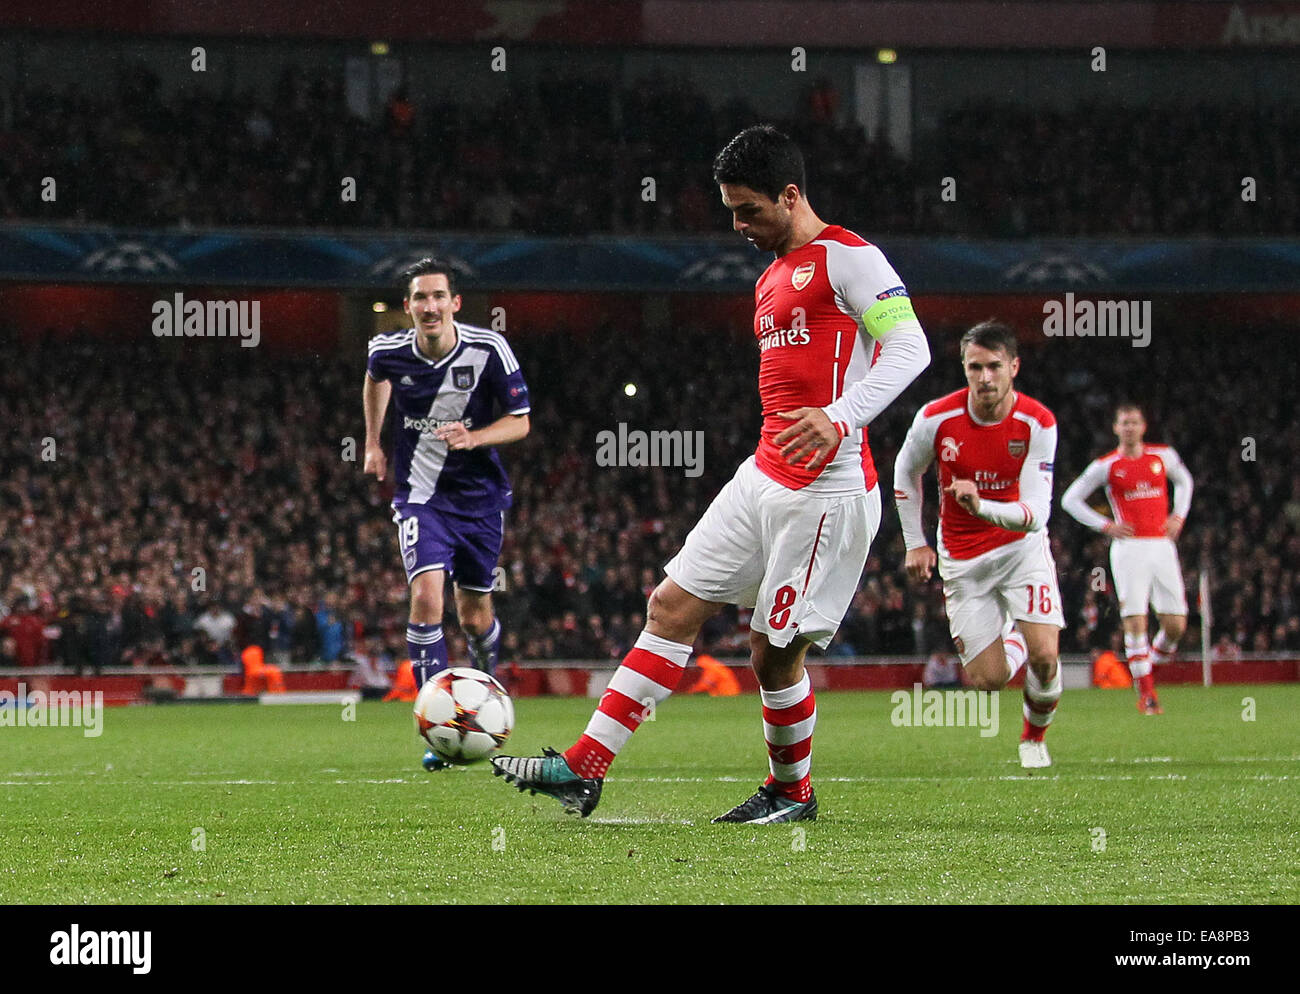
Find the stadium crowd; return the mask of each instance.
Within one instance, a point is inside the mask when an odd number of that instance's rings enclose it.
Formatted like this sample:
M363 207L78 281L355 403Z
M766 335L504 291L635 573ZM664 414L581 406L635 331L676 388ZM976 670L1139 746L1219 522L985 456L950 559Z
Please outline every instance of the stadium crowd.
M0 333L0 460L0 665L60 663L90 670L125 664L203 663L233 667L243 647L257 643L274 663L398 658L404 654L407 592L385 490L345 456L361 449L360 358L267 358L215 342L96 346L81 336L25 348ZM586 335L520 334L513 343L533 393L532 434L500 452L515 487L495 600L506 630L502 660L621 657L642 627L647 593L713 495L754 447L758 422L755 347L723 329L681 328L655 334L652 348L630 348L626 330L600 327ZM1196 369L1198 375L1153 377L1144 355L1122 340L1055 339L1026 348L1019 387L1053 407L1061 424L1056 496L1091 459L1112 447L1112 402L1127 397L1148 405L1149 440L1177 446L1197 481L1193 507L1180 547L1196 629L1195 572L1204 565L1213 571L1214 634L1227 652L1300 651L1300 471L1300 449L1280 384L1295 378L1279 365L1277 390L1262 382L1254 362L1265 352L1285 356L1281 343L1239 328L1232 341L1252 340L1252 350L1219 349L1224 329L1192 329L1160 343L1162 370ZM871 443L885 496L882 526L858 592L831 654L924 654L949 647L940 587L910 587L901 570L904 549L889 492L895 452L919 404L963 385L955 351L958 329L929 328L936 360L924 376L872 426ZM1056 507L1050 527L1069 620L1063 651L1108 645L1118 625L1111 589L1096 590L1097 567L1108 567L1106 544ZM689 479L680 468L598 467L595 435L622 422L633 428L704 432L704 474ZM705 630L715 655L747 654L747 612L729 609ZM453 658L465 659L463 638L449 623Z
M61 91L19 87L0 95L0 218L113 223L128 226L281 226L327 228L416 228L577 235L605 232L714 232L726 219L709 179L712 155L739 128L773 116L739 99L716 105L686 79L657 73L624 88L611 80L556 72L534 85L518 83L492 107L438 101L399 89L373 122L350 113L341 78L286 69L272 97L201 91L166 93L149 69L137 66L91 88L73 76ZM1300 228L1300 128L1293 107L1081 103L1068 111L968 100L918 132L911 161L898 157L883 134L868 134L848 117L838 93L823 79L809 86L794 111L776 121L797 139L818 171L810 193L820 212L852 228L882 233L983 236L1084 235L1295 234ZM57 200L41 198L44 177L59 180ZM1255 179L1257 202L1242 201L1242 179ZM343 199L342 178L356 180L356 198ZM940 196L946 177L956 180L955 199ZM647 176L656 182L653 200L642 199Z

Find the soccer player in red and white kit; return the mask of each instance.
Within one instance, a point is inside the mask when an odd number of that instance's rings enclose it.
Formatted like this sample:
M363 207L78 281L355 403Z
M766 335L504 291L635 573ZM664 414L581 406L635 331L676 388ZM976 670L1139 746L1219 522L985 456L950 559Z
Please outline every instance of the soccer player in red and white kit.
M1155 692L1153 664L1170 661L1186 628L1187 605L1182 575L1175 545L1190 508L1193 488L1192 477L1173 447L1143 443L1147 424L1139 406L1127 403L1117 407L1113 429L1119 440L1119 447L1093 461L1062 495L1062 507L1081 523L1112 538L1111 565L1120 607L1127 660L1138 696L1138 709L1148 715L1163 713ZM1087 506L1087 497L1103 486L1114 515L1111 519ZM1150 645L1147 639L1148 611L1154 607L1161 627ZM1169 486L1173 485L1173 515L1169 514Z
M516 786L557 798L568 811L586 816L596 805L608 766L651 710L676 688L702 624L728 602L752 608L751 662L759 681L769 774L757 793L714 821L762 824L816 819L817 803L808 771L817 708L803 659L810 644L824 648L834 635L855 593L881 513L876 473L867 444L867 426L929 363L929 348L904 286L880 250L852 232L821 221L808 203L802 155L792 140L767 125L742 130L717 156L712 170L736 231L776 258L756 282L754 330L760 354L759 387L764 420L756 453L744 462L692 530L649 599L646 627L614 675L584 734L563 755L547 749L542 757L497 757L493 769Z
M1023 768L1045 768L1052 764L1043 739L1063 692L1058 659L1059 631L1064 625L1058 580L1046 526L1050 514L1057 431L1055 416L1041 403L1013 389L1020 363L1015 332L1005 324L985 322L967 330L959 345L968 387L926 404L916 415L895 463L895 498L907 550L905 566L913 581L928 580L937 560L953 642L974 688L991 691L1002 688L1027 664L1019 760ZM922 477L931 463L936 463L940 491L938 553L927 543L922 526Z

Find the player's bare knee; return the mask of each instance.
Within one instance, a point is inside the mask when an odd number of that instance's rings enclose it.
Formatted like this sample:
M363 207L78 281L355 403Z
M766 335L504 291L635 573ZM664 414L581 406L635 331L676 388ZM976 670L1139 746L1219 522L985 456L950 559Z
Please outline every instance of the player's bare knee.
M966 676L970 686L977 690L990 691L1002 689L1010 679L1010 667L999 641L996 641L969 660L965 668Z
M493 621L493 614L490 595L482 595L457 590L457 611L461 627L467 632L476 636L481 636L489 630Z
M1054 642L1048 644L1028 645L1027 664L1037 669L1044 667L1049 667L1055 663L1059 655L1059 649L1058 644Z
M441 624L443 620L441 604L433 600L412 598L410 616L410 621L421 624Z
M493 617L490 609L476 609L463 610L460 615L461 626L466 632L475 636L482 636L491 628Z
M443 600L441 592L434 584L417 582L411 587L410 610L411 619L417 623L432 624L438 624L442 623L443 605Z
M770 691L780 690L794 685L798 680L802 670L808 644L798 639L784 647L773 646L761 632L751 632L751 665L762 689Z
M982 691L993 691L1000 690L1007 684L1009 677L1005 663L1003 667L1004 673L1000 676L983 669L968 671L968 677L972 688Z
M676 627L681 618L682 606L679 599L673 596L674 592L665 583L661 583L652 591L647 604L647 624L652 622L670 627Z
M1185 633L1186 629L1186 622L1185 618L1179 617L1174 618L1167 618L1162 621L1161 627L1168 639L1175 643L1179 642Z
M703 622L719 607L705 602L683 590L670 580L665 578L652 592L647 605L646 629L655 635L685 644L693 643Z
M1125 634L1132 635L1142 635L1146 634L1147 628L1147 621L1145 617L1139 616L1125 617L1122 620L1122 626Z

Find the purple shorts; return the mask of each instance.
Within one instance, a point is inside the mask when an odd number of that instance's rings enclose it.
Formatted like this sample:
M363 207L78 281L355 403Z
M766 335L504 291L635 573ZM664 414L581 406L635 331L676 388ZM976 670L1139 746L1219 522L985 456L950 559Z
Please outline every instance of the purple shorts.
M460 588L478 592L487 592L493 590L494 572L502 549L504 512L496 512L480 517L469 517L434 509L422 504L404 506L393 513L399 532L399 545L409 585L418 574L432 570L444 570Z

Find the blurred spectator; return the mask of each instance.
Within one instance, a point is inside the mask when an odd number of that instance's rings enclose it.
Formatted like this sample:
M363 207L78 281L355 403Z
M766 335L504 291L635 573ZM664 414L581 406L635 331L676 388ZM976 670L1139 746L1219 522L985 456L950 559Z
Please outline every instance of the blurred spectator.
M352 654L354 666L349 681L349 686L359 689L364 699L383 699L392 686L393 660L382 648L377 637L370 636Z
M316 621L320 643L320 660L325 663L333 663L341 658L346 648L346 627L338 610L339 599L337 594L331 593L326 596L325 603L316 611Z
M37 612L35 603L29 599L0 622L0 636L12 640L13 648L13 658L19 667L35 667L48 662L48 642L44 634L45 624Z
M939 689L960 688L963 683L963 670L956 656L945 653L936 652L929 656L922 673L922 684L925 689Z
M409 99L407 88L403 86L393 93L386 106L386 118L389 134L395 139L406 139L412 134L416 117L416 109Z
M215 601L210 603L204 611L195 621L193 626L195 630L203 634L207 638L206 652L212 654L210 660L231 669L235 663L233 636L237 623L234 615L221 604Z
M279 594L268 602L268 619L267 642L272 660L279 666L288 665L292 660L293 636L295 618L284 597Z
M1211 650L1211 662L1232 662L1239 661L1242 657L1241 648L1225 633L1220 637Z
M303 663L321 658L321 638L316 615L304 602L299 602L292 612L293 616L292 641L292 658L295 663Z
M808 116L813 123L825 125L835 123L837 119L840 101L839 95L829 79L822 77L817 80L809 94L808 101Z

